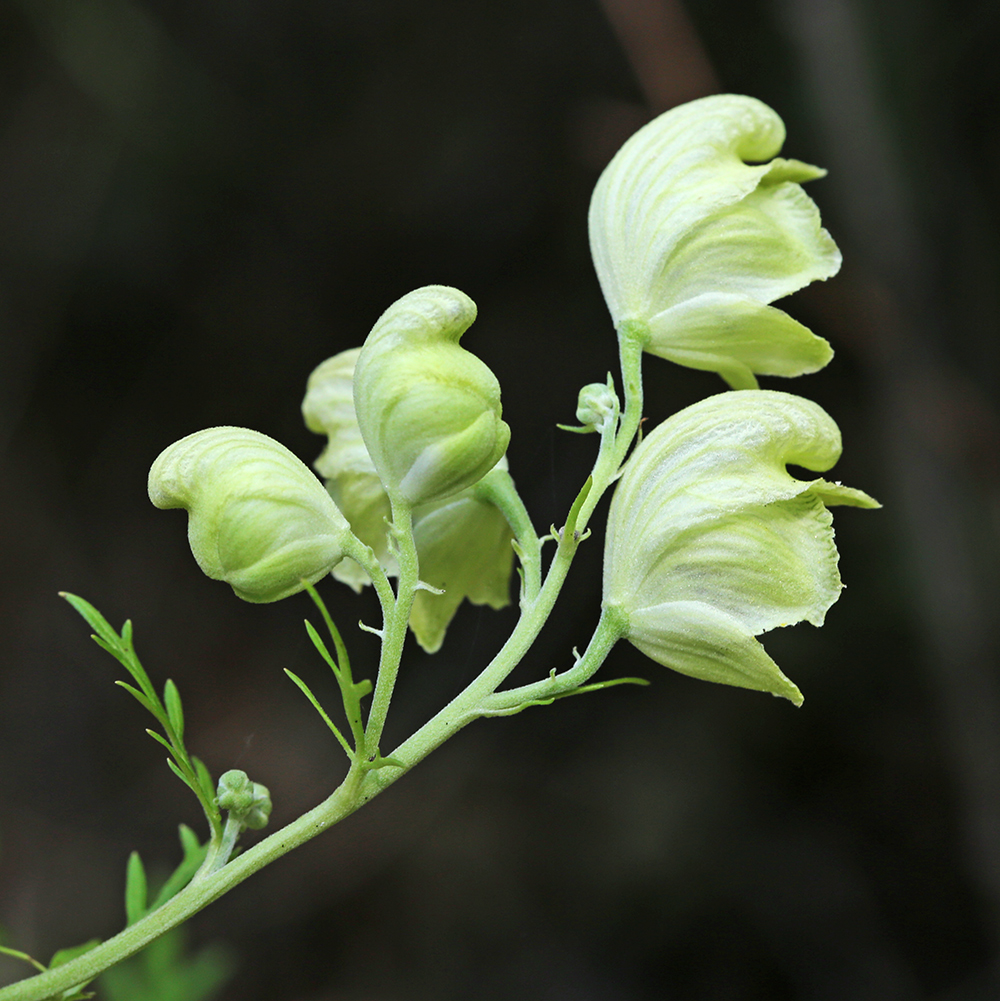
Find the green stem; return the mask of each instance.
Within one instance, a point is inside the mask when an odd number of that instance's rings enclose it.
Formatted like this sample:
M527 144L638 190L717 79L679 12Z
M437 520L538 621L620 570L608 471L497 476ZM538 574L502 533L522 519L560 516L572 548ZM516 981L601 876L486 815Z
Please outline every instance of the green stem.
M540 681L511 689L495 692L482 702L484 711L493 714L515 709L528 703L549 699L568 693L586 683L602 665L613 647L624 634L626 622L619 609L613 606L603 608L598 624L587 648L571 669L560 673L555 673Z
M403 500L392 499L392 537L394 541L399 572L395 599L391 608L387 611L383 602L382 649L373 697L365 732L367 756L370 761L379 756L379 746L402 655L411 610L419 578L418 560L413 536L411 506Z
M578 520L579 530L583 530L605 490L614 482L638 431L642 416L643 398L641 367L643 349L649 334L647 326L634 320L623 323L618 333L620 362L624 387L625 403L620 426L611 447L601 449L592 475L594 487L581 509Z
M221 842L211 861L210 865L204 875L208 876L225 866L233 852L239 835L243 829L243 825L230 812L224 828Z
M493 505L502 513L513 533L518 547L518 555L524 576L521 600L522 608L535 600L541 588L541 543L525 506L508 471L504 469L494 469L475 485L474 491L477 497Z
M162 934L186 920L261 868L314 837L352 813L371 796L360 797L364 768L357 763L348 773L343 783L324 802L238 856L216 871L197 878L164 905L105 942L66 964L0 989L0 1001L41 1001L79 984L89 981L108 968L134 954Z
M558 546L545 580L534 602L525 608L513 631L501 649L486 668L458 695L417 731L392 752L391 757L400 763L399 767L391 766L370 772L363 784L362 797L366 801L376 795L466 725L481 715L485 701L509 675L524 657L549 617L581 540L580 533L572 529L576 510L587 495L585 487L558 541Z
M380 601L384 618L388 616L395 604L395 597L388 579L383 569L379 563L372 549L351 534L344 546L344 554L357 562L368 574Z

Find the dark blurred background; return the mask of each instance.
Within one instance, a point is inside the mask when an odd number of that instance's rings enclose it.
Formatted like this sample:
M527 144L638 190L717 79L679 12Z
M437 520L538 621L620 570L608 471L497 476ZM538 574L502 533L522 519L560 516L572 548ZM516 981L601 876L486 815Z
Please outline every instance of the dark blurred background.
M323 358L361 342L379 312L422 283L456 284L478 301L480 318L463 341L498 373L513 434L509 463L538 526L560 522L593 457L594 440L554 429L573 418L577 389L615 366L614 338L589 259L585 220L591 186L619 144L655 112L717 90L751 93L772 105L788 124L787 154L831 169L809 188L846 257L842 275L780 304L833 342L838 356L820 375L769 384L815 397L842 425L846 452L834 475L881 498L883 512L836 511L845 593L820 633L806 625L766 636L765 646L806 694L805 707L672 675L620 646L602 672L648 676L651 688L622 688L471 726L358 815L254 877L191 922L192 949L222 944L235 965L224 999L310 1001L760 999L764 1001L986 1001L1000 997L1000 686L998 682L998 356L999 6L992 0L679 0L282 0L3 0L0 18L0 914L7 944L40 955L121 928L125 858L137 847L154 873L178 861L177 823L202 828L194 801L169 772L138 705L111 682L121 674L56 592L82 593L116 623L133 618L140 654L154 679L175 678L187 705L189 745L215 773L237 766L272 788L277 826L323 798L344 773L344 756L281 668L296 669L332 707L335 691L301 629L307 598L251 607L199 573L186 546L183 514L155 512L144 493L148 464L172 440L214 423L250 426L278 438L309 462L322 447L298 416L306 376ZM407 653L386 743L405 737L481 668L511 627L514 614L463 607L440 654ZM566 666L597 618L600 535L582 549L559 611L517 676L525 681ZM654 422L724 385L716 377L647 360L647 413ZM375 601L330 582L324 589L362 674L373 672L378 647L352 623L377 620ZM3 960L0 983L25 972Z

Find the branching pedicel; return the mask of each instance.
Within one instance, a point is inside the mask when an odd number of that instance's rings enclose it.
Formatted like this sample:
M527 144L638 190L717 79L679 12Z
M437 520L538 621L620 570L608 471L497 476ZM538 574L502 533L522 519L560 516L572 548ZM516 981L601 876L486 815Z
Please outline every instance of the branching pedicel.
M595 464L561 527L539 538L504 459L511 431L501 418L500 386L490 369L458 343L477 315L473 300L453 287L429 286L404 295L379 318L363 346L329 359L311 375L303 407L306 424L329 440L316 465L327 487L281 444L253 430L223 427L198 432L166 448L150 469L149 494L155 506L188 510L191 551L207 576L225 581L247 602L272 602L308 588L324 621L333 651L310 624L308 633L340 685L346 724L338 726L301 679L293 676L350 759L344 782L321 805L242 853L233 854L240 831L265 825L270 808L269 792L240 772L226 772L215 789L204 765L186 751L180 696L168 680L162 701L135 655L130 624L117 634L90 604L67 596L95 630L97 641L125 666L136 685L124 685L158 720L173 769L200 799L210 830L206 845L182 828L183 862L151 902L137 854L129 863L125 931L0 992L0 1001L82 996L79 986L178 924L260 868L355 811L469 722L634 679L590 681L618 639L627 639L654 661L697 678L764 691L801 703L803 697L754 637L804 619L818 626L841 590L829 506L878 507L866 494L823 479L800 481L786 471L788 462L820 473L834 466L841 449L838 427L822 409L799 396L757 388L756 375L794 376L820 370L833 356L828 344L770 303L839 269L841 256L800 184L825 172L795 160L775 159L784 139L784 125L772 110L752 98L724 95L698 100L663 114L627 141L594 188L589 224L594 263L620 342L622 401L614 378L583 387L574 430L598 435ZM382 734L408 627L425 650L436 652L462 599L499 608L506 603L515 556L519 575L519 620L504 646L466 689L391 753L383 754ZM590 643L571 669L510 690L500 686L530 648L552 609L598 500L618 479L606 528L603 611ZM356 589L372 584L382 605L381 656L375 684L354 680L345 643L312 585L329 574ZM720 374L732 388L671 416L632 450L642 415L642 353Z

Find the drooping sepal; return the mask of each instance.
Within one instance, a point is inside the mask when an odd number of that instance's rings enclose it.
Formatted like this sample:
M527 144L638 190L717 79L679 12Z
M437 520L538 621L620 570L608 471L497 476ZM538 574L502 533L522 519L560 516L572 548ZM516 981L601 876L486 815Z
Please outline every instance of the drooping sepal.
M447 628L463 600L500 609L510 604L509 584L513 566L512 532L503 514L493 505L479 498L473 486L452 497L418 508L414 513L413 528L419 563L421 580L443 593L419 590L415 596L409 624L418 642L429 653L435 653L441 646ZM506 470L506 459L501 459L496 468Z
M695 677L773 692L798 702L802 698L752 637L774 628L805 620L819 626L842 589L829 505L880 506L865 493L823 480L799 481L785 469L789 462L817 472L831 468L841 453L839 428L819 406L799 397L770 391L745 391L717 395L679 412L652 431L629 460L611 503L605 549L604 604L621 610L627 638L659 663Z
M185 508L189 513L188 534L193 555L206 576L228 582L239 597L252 602L272 602L291 595L324 576L343 558L342 548L350 534L349 525L315 475L282 444L256 431L232 427L217 427L194 433L166 448L154 462L149 475L149 497L158 508Z
M453 495L470 486L492 469L506 450L511 432L501 418L500 386L488 366L457 343L476 316L475 302L459 290L444 286L426 286L400 298L382 314L366 340L355 364L354 399L357 419L368 453L389 496L413 506Z
M717 94L679 106L654 119L625 143L596 184L590 207L590 238L595 267L616 329L629 322L645 327L644 350L687 366L719 372L734 388L755 388L755 374L791 376L819 370L833 357L827 342L768 304L818 279L827 279L839 270L841 258L835 243L821 226L817 208L799 185L826 172L795 160L774 159L785 139L785 127L777 114L755 98Z

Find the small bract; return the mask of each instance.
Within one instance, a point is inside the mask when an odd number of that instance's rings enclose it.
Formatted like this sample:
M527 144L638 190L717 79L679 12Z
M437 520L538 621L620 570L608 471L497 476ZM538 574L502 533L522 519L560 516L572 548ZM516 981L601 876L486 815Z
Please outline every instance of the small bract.
M151 467L148 484L150 500L158 509L183 508L189 512L188 535L193 555L206 576L228 582L241 599L258 603L275 601L297 592L328 574L340 560L351 528L315 475L282 444L256 431L234 427L216 427L191 434L163 450Z
M831 469L841 454L841 438L836 424L818 405L794 395L769 391L738 391L713 396L677 413L652 431L628 461L610 507L605 549L604 605L616 612L624 636L649 657L669 668L702 679L771 692L801 704L802 696L753 637L765 631L805 620L819 626L842 589L829 507L838 504L872 508L880 505L865 493L822 479L801 482L786 471L787 462L817 471Z
M444 286L425 286L400 298L382 314L367 338L355 363L354 400L358 424L372 462L390 498L413 506L456 494L484 476L505 453L510 435L509 427L501 419L500 385L485 363L459 346L459 339L476 317L476 304L460 290Z
M800 183L823 176L826 171L795 160L774 159L785 139L785 128L778 114L755 98L717 94L676 107L648 123L624 144L600 177L591 200L589 222L592 255L602 290L619 335L639 339L646 351L689 367L717 372L734 388L756 388L755 374L794 376L822 369L833 355L828 343L769 303L839 271L841 256Z

